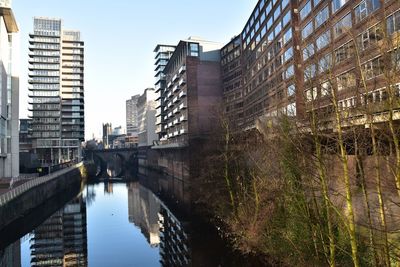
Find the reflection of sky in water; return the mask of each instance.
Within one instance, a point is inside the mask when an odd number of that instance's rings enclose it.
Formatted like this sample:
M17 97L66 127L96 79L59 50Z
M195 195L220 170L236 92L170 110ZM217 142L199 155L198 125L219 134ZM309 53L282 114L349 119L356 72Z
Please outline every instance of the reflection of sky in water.
M95 185L95 200L87 209L88 241L88 260L90 266L159 266L159 252L157 248L151 248L146 239L138 229L131 224L128 219L128 191L125 184L113 184L113 194L104 193L104 184Z
M127 185L123 184L112 184L112 190L105 191L104 184L100 184L91 186L95 196L94 201L90 201L87 206L87 228L88 260L89 266L97 266L95 267L110 266L160 266L159 259L159 251L158 247L152 248L139 229L129 222L128 207L128 192ZM27 238L21 245L22 267L29 267L31 255L29 247L29 240Z

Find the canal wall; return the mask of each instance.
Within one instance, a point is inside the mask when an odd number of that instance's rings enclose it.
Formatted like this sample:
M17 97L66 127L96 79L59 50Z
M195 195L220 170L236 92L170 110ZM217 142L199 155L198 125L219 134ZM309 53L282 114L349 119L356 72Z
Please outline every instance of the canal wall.
M32 180L13 189L7 193L0 196L0 230L4 228L11 223L27 214L38 206L44 203L56 195L59 194L72 187L81 186L83 181L93 172L93 163L84 163L82 162L75 165L57 172L41 177Z

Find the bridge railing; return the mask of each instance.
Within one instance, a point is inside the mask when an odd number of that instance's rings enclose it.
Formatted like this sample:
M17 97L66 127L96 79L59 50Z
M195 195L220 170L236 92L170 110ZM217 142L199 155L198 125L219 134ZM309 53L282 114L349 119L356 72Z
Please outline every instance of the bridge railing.
M4 205L10 201L18 197L29 190L35 187L45 183L51 180L55 179L61 175L65 174L74 169L81 167L83 165L83 161L75 165L61 170L42 177L35 178L16 187L12 189L6 193L0 195L0 207Z

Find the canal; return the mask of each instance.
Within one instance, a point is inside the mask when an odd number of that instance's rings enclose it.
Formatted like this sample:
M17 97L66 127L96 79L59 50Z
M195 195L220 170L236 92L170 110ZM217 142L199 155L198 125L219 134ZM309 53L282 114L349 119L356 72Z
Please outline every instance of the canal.
M14 240L8 244L0 244L0 267L31 266L167 266L249 266L247 260L228 248L218 236L213 228L191 221L188 216L169 208L159 197L137 182L125 182L117 179L112 181L105 181L86 185L82 190L78 190L68 199L54 199L51 203L58 203L58 207L38 224L36 218L49 208L45 207L33 212L27 221L16 223L15 228L25 228L30 230L22 236L8 236L6 240ZM15 232L12 225L7 231ZM28 228L31 221L32 229Z

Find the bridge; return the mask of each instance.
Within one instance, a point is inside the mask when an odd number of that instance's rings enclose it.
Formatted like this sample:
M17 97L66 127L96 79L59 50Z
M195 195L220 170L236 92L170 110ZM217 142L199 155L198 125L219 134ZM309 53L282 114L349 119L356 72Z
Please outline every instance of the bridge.
M138 168L138 149L136 147L132 148L104 149L100 150L97 149L93 150L84 150L84 154L86 159L91 160L91 159L95 162L97 169L96 175L99 176L117 177L123 175L124 170L133 174Z

